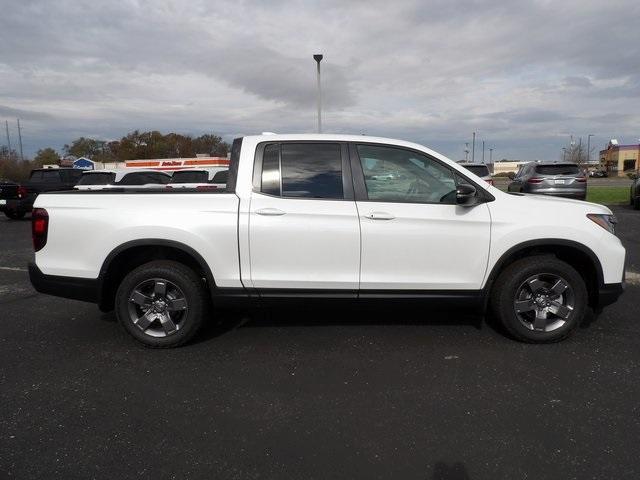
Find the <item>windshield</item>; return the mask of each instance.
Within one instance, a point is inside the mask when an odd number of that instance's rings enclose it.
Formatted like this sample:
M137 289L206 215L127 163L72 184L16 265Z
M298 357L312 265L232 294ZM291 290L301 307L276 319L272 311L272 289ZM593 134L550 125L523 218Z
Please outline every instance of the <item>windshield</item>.
M208 175L206 171L178 171L173 173L173 175L169 183L172 184L195 183L208 183Z
M97 173L83 174L77 185L107 185L112 183L115 179L115 173L109 172L100 172L102 173Z
M578 166L574 164L561 164L559 165L540 165L536 166L536 173L543 175L565 175L580 176L580 170Z
M482 164L477 164L479 165L462 165L464 168L470 171L479 177L490 176L490 174L489 170L487 166Z

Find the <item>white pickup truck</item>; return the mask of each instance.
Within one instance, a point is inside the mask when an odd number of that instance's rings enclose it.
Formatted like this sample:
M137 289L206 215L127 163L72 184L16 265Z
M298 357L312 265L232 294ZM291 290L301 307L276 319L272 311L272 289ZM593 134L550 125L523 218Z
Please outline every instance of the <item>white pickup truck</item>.
M422 303L421 313L427 318L433 303L472 308L481 313L489 307L513 337L528 342L553 342L568 336L582 320L587 308L599 309L615 301L624 289L625 250L615 234L615 218L607 207L586 202L502 192L449 159L423 146L403 141L362 136L308 134L247 136L233 141L227 187L220 191L173 190L57 192L38 196L32 218L35 261L29 268L32 283L39 292L97 303L103 311L113 310L128 332L147 346L166 347L181 345L194 336L212 308L231 305L247 308L292 299L331 301Z

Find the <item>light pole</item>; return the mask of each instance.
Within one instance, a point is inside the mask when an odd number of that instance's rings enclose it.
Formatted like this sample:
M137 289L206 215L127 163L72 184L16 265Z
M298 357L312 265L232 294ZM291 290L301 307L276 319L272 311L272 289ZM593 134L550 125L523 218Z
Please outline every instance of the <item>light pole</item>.
M563 161L565 161L566 157L566 147L564 147L562 148L563 154Z
M469 143L467 142L465 142L465 147L464 151L465 155L465 162L469 161L468 160L469 148Z
M488 163L492 164L493 163L492 160L492 153L494 149L493 148L489 148L490 156L490 162Z
M314 54L313 57L317 64L317 90L318 88L317 97L317 108L318 112L317 113L318 133L322 133L321 112L321 104L322 100L321 91L321 74L320 63L323 58L323 54Z
M472 147L472 163L475 163L475 142L476 132L473 132Z
M593 134L588 134L587 147L587 163L591 162L590 161L590 139L592 136L596 136Z
M482 144L482 164L485 164L485 142L483 139Z

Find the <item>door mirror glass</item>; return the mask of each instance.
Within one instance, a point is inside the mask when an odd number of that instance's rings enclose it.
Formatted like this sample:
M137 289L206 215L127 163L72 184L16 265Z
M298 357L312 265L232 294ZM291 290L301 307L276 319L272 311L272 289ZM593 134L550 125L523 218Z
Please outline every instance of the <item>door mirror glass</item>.
M477 192L475 187L471 185L467 184L459 184L456 190L456 204L463 206L471 206L477 204Z

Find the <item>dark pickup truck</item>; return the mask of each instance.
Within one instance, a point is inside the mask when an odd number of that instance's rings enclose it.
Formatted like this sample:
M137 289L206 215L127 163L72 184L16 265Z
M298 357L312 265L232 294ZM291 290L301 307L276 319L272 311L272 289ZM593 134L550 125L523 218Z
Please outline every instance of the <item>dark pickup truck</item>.
M84 171L70 168L44 168L32 170L29 180L20 185L13 183L9 183L5 185L1 185L0 200L0 207L7 217L11 219L20 219L24 217L26 213L31 211L35 200L40 193L58 191L71 190L81 178Z

